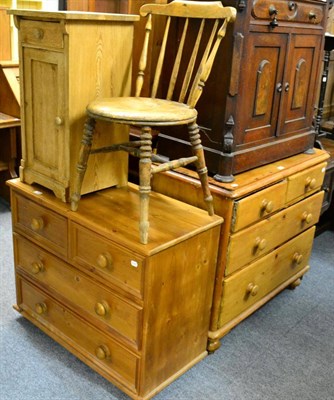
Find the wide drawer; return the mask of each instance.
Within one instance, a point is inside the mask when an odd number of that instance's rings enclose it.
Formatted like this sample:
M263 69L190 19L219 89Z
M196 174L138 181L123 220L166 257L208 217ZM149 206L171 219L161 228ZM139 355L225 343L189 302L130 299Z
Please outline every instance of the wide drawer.
M137 296L142 298L143 294L143 259L134 253L127 251L106 238L99 235L91 231L76 223L70 222L70 257L73 263L79 267L83 268L93 276L97 277L106 283L111 283Z
M223 283L223 292L219 322L219 327L223 326L262 298L302 269L308 264L312 246L315 228L313 227L298 236L267 255L256 261L246 268L226 278Z
M55 300L50 296L46 294L24 280L17 276L17 282L19 286L20 297L18 306L31 317L47 332L53 332L51 336L59 339L67 344L67 348L86 362L100 373L108 378L113 382L118 383L134 392L136 388L136 378L138 363L138 358L133 354L112 340L111 338L84 321Z
M21 20L20 27L21 43L41 47L60 49L64 48L64 42L62 26L59 22L48 22L28 20Z
M24 234L36 241L41 245L46 246L51 251L64 257L67 257L67 244L68 240L67 229L67 219L64 217L42 206L35 203L13 191L12 204L13 230Z
M248 226L279 210L284 207L285 203L286 181L282 181L272 186L262 190L254 194L237 201L234 204L233 214L231 228L232 232L235 232Z
M323 192L319 192L295 204L252 226L232 235L231 235L228 247L225 274L225 276L235 271L267 253L280 245L318 222L323 198Z
M313 2L298 1L276 0L269 1L267 0L254 0L253 2L252 15L255 19L270 20L276 15L278 22L282 21L286 22L319 24L323 21L324 13L324 5L320 4L318 5Z
M14 243L15 263L16 267L23 270L43 285L48 290L52 290L56 292L66 304L91 318L93 323L100 322L101 327L112 333L116 332L127 338L133 344L138 348L140 339L139 333L142 313L140 308L112 293L99 285L69 265L25 239L15 234L14 237Z
M308 169L302 172L289 176L288 179L286 198L286 203L290 203L299 198L304 197L320 189L323 183L324 178L326 171L326 167L327 163L323 163Z

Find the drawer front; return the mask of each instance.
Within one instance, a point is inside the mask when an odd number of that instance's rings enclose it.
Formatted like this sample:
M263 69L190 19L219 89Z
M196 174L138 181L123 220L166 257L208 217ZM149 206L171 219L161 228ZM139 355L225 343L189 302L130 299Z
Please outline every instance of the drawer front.
M71 307L75 309L79 308L80 312L84 312L88 317L93 317L92 323L100 322L101 327L113 333L117 332L128 339L133 344L138 348L139 342L139 336L141 317L141 309L106 290L81 273L64 262L18 235L14 235L15 263L17 268L21 269L45 286L47 290L52 289L67 303L71 302Z
M21 20L20 31L21 43L41 47L51 48L56 49L62 49L64 46L64 41L62 28L60 22L49 22L26 20Z
M323 198L323 192L319 192L309 198L305 199L294 205L275 214L271 217L239 232L231 236L228 248L225 275L229 274L248 264L254 260L266 254L270 251L318 222Z
M294 22L315 24L319 24L323 21L324 13L324 7L323 5L298 1L276 0L271 1L265 0L256 0L253 2L252 15L255 19L266 20L274 19L275 11L277 11L276 17L279 23L280 21L289 22Z
M256 261L249 266L225 279L223 283L223 292L219 322L219 327L223 326L262 298L306 266L308 265L315 230L314 226L267 255Z
M320 189L322 185L326 171L326 163L323 163L311 168L310 168L305 171L292 175L288 178L288 182L286 198L286 203L289 203L299 198L304 197Z
M112 381L117 381L132 391L135 391L136 385L136 377L138 358L121 346L120 346L109 337L84 321L55 300L18 276L17 281L19 285L20 292L19 307L50 332L58 337L67 344L67 348L80 358Z
M107 239L85 228L78 224L70 222L70 256L74 264L85 269L89 273L100 278L104 282L113 284L137 296L142 298L143 292L143 260L137 256L116 245Z
M15 231L25 234L47 248L51 251L66 258L67 254L67 243L68 239L67 222L66 218L13 192L12 203L13 225Z
M233 233L244 228L283 208L285 203L286 181L284 181L267 188L245 198L235 202L234 206L231 229Z

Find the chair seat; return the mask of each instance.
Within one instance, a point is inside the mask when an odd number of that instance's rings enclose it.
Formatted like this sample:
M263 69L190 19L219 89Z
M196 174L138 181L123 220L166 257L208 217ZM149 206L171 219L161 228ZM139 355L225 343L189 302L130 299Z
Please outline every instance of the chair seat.
M196 120L197 112L194 108L191 108L185 104L167 100L153 98L137 97L116 97L112 98L107 98L95 101L90 103L87 108L88 115L94 118L109 119L121 123L126 123L136 125L147 125L152 126L165 125L180 125L190 123Z

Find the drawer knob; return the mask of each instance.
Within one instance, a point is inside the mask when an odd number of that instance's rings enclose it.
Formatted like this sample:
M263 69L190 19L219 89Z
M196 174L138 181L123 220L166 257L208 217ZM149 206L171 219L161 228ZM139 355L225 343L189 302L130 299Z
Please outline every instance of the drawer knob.
M306 210L304 213L303 211L302 218L302 222L304 222L308 224L312 223L313 217L312 213L308 213Z
M110 308L109 304L105 301L101 301L101 302L96 303L95 307L95 311L97 315L102 316L104 316L108 314L110 310Z
M43 271L44 269L44 264L41 262L34 262L33 261L31 270L33 274L37 274Z
M58 127L59 126L63 125L63 119L61 117L57 116L55 119L55 123Z
M259 287L260 286L253 284L255 283L249 283L246 290L247 290L247 294L248 293L253 296L254 296L258 293Z
M37 217L39 218L32 218L31 223L31 229L35 231L39 231L39 230L43 229L44 225L44 222L42 217Z
M95 353L98 359L103 360L109 357L110 357L110 351L107 345L102 344L96 348Z
M255 248L261 250L263 250L267 245L267 241L266 239L262 239L259 237L258 236L255 240Z
M295 254L294 252L293 258L293 262L299 265L302 261L303 259L303 255L297 252Z
M112 258L110 254L108 253L102 253L98 255L97 260L97 265L102 268L112 267Z
M45 313L46 313L47 309L47 305L43 302L39 303L38 302L35 306L35 309L38 314L41 315Z
M309 13L309 19L312 20L316 20L317 16L316 16L315 12L311 11Z
M273 202L266 199L264 199L261 204L261 209L263 212L270 213L273 211L274 206Z
M37 28L35 29L34 30L34 35L35 39L41 40L42 38L43 40L44 34L44 30Z
M305 181L305 185L306 189L311 190L315 188L316 188L316 183L317 183L315 178L307 177Z

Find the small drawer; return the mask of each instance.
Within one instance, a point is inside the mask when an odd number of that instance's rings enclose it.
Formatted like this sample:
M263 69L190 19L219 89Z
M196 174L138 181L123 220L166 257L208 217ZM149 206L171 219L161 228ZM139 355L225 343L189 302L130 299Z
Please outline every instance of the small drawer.
M48 22L28 20L21 20L20 29L20 35L22 44L34 45L34 46L50 48L58 49L62 49L64 46L63 32L61 24L58 22Z
M89 365L116 384L118 383L126 387L133 392L136 392L136 376L139 359L134 355L118 344L107 335L96 329L91 325L85 322L51 297L38 289L24 280L17 276L17 281L19 288L20 295L18 306L40 327L54 338L58 339L62 345L65 342L67 348Z
M253 18L261 20L271 20L276 16L278 24L279 26L280 21L287 22L300 23L321 24L324 16L324 5L304 2L298 1L276 0L271 1L265 0L255 0L253 3L252 14Z
M136 296L142 298L143 294L143 259L134 253L129 252L107 239L74 222L70 222L70 257L73 263L79 267L83 268L88 272L97 277L105 283L111 283Z
M223 285L223 293L219 323L219 328L236 317L288 279L307 266L311 252L315 228L313 227L286 243L274 251L256 261L246 268L237 272L224 280Z
M46 247L53 252L64 257L67 257L67 243L68 239L67 232L67 222L66 218L20 195L13 191L12 204L13 226L14 230L27 236L36 241L41 245Z
M73 268L69 265L18 235L14 233L14 251L16 268L24 271L39 282L43 284L46 288L54 290L66 303L70 303L70 307L74 309L80 308L80 312L85 314L92 319L93 323L100 323L100 325L112 333L116 332L128 339L135 347L139 348L141 315L141 308L115 295L94 282L83 274Z
M283 181L240 200L235 202L234 205L231 228L232 232L235 232L246 227L279 210L284 207L285 201L286 181Z
M265 255L275 248L317 223L319 218L323 197L323 192L319 192L293 205L254 225L232 235L231 236L228 246L226 262L225 275L228 275L244 266Z
M326 171L326 167L327 163L324 163L308 169L305 171L292 175L288 179L288 183L286 197L286 203L288 204L298 199L309 195L320 189L323 183L324 178Z

